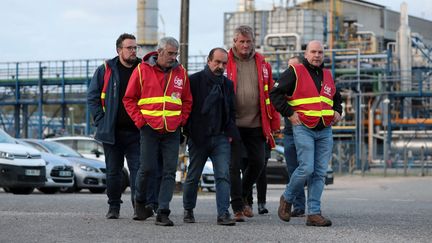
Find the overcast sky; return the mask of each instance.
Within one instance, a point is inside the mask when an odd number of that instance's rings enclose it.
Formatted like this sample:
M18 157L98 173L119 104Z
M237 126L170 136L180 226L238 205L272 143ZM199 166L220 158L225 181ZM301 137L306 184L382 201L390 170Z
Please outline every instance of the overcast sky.
M126 32L136 34L136 0L0 0L0 15L2 19L0 26L0 62L13 61L54 60L96 58L107 58L115 56L115 41L119 34ZM190 13L189 48L190 54L207 54L211 48L223 45L223 13L236 11L238 0L190 0ZM159 32L164 32L166 36L171 36L179 38L180 16L180 0L159 0ZM432 20L432 0L412 0L408 2L408 14ZM386 6L395 11L399 11L402 0L375 0L371 2ZM257 9L271 9L274 4L279 4L281 0L255 0Z

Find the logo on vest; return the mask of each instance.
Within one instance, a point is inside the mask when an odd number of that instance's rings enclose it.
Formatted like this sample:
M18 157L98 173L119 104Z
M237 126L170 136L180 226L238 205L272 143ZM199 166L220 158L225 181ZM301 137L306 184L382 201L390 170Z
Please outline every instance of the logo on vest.
M330 97L331 95L331 89L332 91L331 87L330 87L326 85L325 85L323 89L324 89L324 94Z
M269 78L269 74L267 69L265 65L262 66L263 70L263 75L265 79L268 79Z
M176 100L181 98L181 94L178 92L174 92L171 94L171 98L175 100Z
M174 81L174 87L182 89L183 81L183 79L176 77L175 76L173 83Z

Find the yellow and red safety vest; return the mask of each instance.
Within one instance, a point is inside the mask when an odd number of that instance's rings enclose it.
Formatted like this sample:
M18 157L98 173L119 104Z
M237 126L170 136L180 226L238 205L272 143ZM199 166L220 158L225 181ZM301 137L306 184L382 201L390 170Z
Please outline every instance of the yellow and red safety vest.
M315 83L305 66L302 63L293 65L297 80L295 89L291 97L287 97L288 103L298 114L299 118L304 125L310 128L315 127L319 122L321 118L325 126L330 126L334 116L333 103L333 98L336 92L336 88L331 74L329 70L323 68L323 79L321 89L319 93L315 87Z
M104 63L105 70L104 77L104 82L101 94L101 102L104 113L105 111L105 101L106 93L109 81L111 76L112 70L108 64L106 60Z

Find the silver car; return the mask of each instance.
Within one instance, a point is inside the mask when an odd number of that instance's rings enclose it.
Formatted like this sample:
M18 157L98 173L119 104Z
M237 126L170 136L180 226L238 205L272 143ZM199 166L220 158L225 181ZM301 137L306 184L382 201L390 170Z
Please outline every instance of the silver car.
M60 190L63 192L77 192L83 189L87 189L93 193L103 193L106 189L106 167L104 163L100 161L92 159L85 158L80 154L74 150L65 145L53 141L39 140L33 140L35 141L34 145L39 147L39 149L52 154L58 155L66 159L70 162L73 167L74 175L74 182L73 186L69 188L64 188Z
M60 156L51 153L47 153L44 149L39 146L36 139L21 139L17 141L24 145L33 147L41 152L42 159L46 161L46 178L45 185L37 188L40 191L47 194L53 194L57 192L62 188L71 188L74 184L74 180L73 167L70 162L66 159Z

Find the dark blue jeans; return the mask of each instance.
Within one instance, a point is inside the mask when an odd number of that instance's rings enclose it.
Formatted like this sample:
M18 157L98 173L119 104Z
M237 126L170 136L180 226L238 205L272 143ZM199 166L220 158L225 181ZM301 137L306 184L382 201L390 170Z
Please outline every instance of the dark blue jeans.
M284 136L284 153L289 177L291 178L295 170L299 165L297 158L297 154L293 135L292 133L285 133ZM301 210L305 211L305 202L306 204L305 194L304 190L300 190L293 201L293 209L296 210Z
M261 127L255 128L239 128L242 141L233 141L231 145L231 159L230 170L231 192L231 203L233 211L235 212L243 210L244 204L247 200L248 196L252 192L252 188L264 166L265 158L265 139L263 135ZM240 171L244 166L247 166L242 178L240 176ZM242 161L247 154L246 165Z
M133 202L135 191L135 185L136 175L139 167L140 149L139 151L140 143L140 139L138 131L126 131L118 130L115 134L116 137L115 144L111 144L103 143L105 157L108 204L112 207L120 207L121 202L122 186L122 170L124 166L124 158L126 157L130 174L131 196Z
M329 160L331 159L333 143L332 127L327 127L318 131L311 129L303 125L298 125L293 127L293 133L295 145L297 153L297 158L299 165L293 173L289 183L286 187L285 192L282 194L287 202L294 202L294 200L304 189L305 182L307 181L308 185L307 207L308 215L321 214L321 198L325 182L325 177Z
M230 155L230 144L227 136L225 135L210 136L204 144L195 144L190 138L188 141L188 145L190 160L186 180L184 184L183 201L183 205L185 209L194 209L196 205L198 185L204 166L209 157L212 161L214 172L216 187L216 195L217 213L219 217L229 212L230 200L230 177L229 173Z
M156 173L158 169L160 160L158 158L159 154L162 154L162 175L158 200L159 207L157 211L169 209L169 204L172 198L175 185L175 175L177 167L180 137L180 131L178 128L175 132L163 133L159 133L147 125L140 129L141 141L141 147L140 166L137 175L135 200L139 203L148 205L148 192L150 177Z

